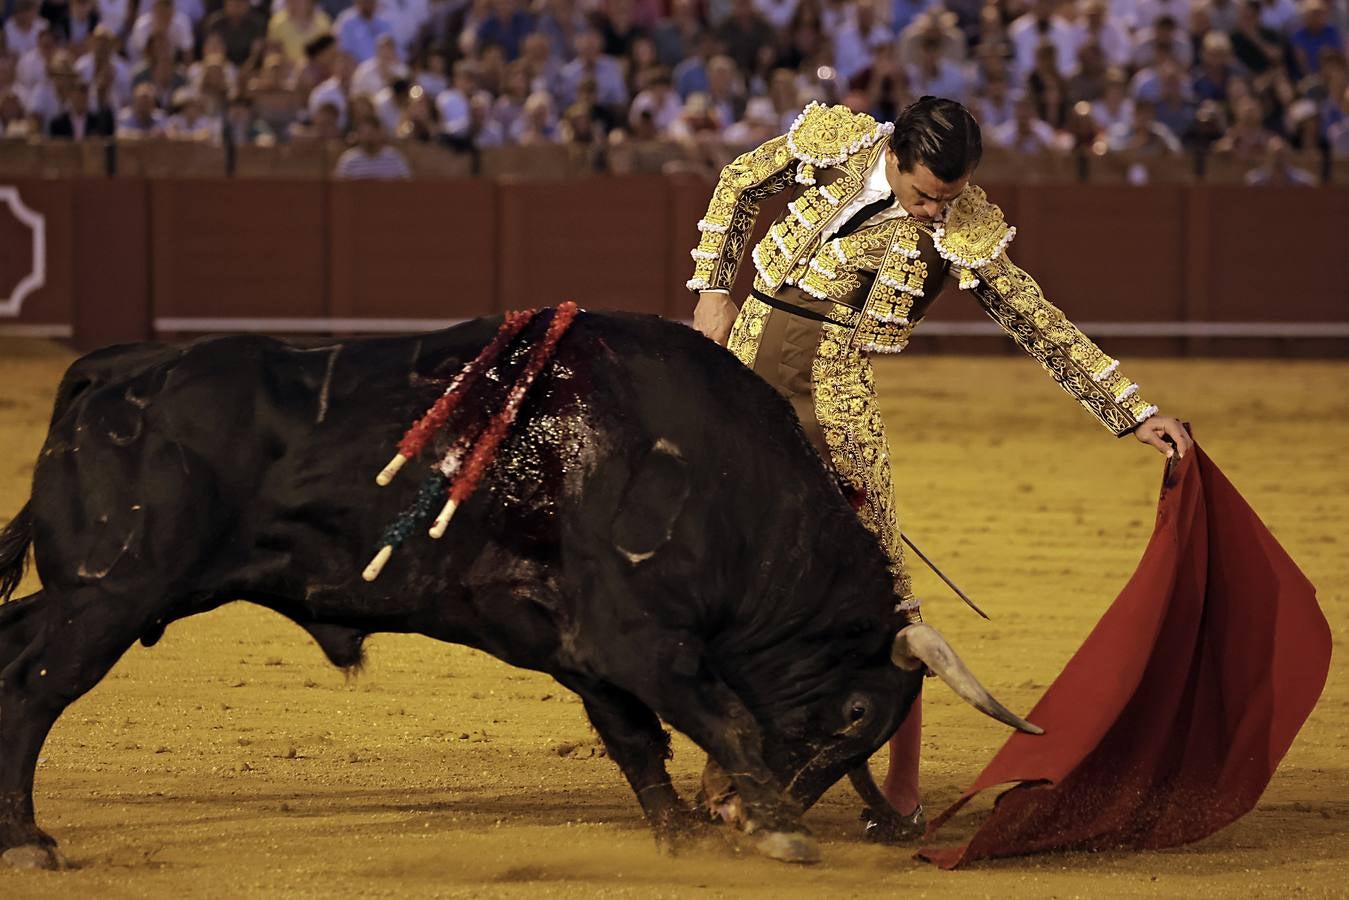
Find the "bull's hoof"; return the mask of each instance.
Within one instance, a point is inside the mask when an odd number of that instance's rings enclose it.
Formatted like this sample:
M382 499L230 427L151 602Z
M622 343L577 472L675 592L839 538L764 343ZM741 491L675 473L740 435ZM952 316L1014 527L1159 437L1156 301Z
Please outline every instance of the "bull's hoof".
M782 832L762 831L754 834L752 838L755 849L760 853L770 858L780 861L799 864L812 864L820 861L821 855L818 845L813 838L806 834L798 832Z
M653 828L658 848L666 854L675 855L699 845L715 834L710 822L704 817L687 808L669 810Z
M863 808L860 818L864 825L864 838L868 842L893 845L913 842L922 838L926 831L927 823L923 807L919 805L912 813L906 816L889 809L879 812L870 808Z
M28 844L11 848L0 855L0 863L11 868L34 870L54 870L68 868L67 863L54 847L36 844Z

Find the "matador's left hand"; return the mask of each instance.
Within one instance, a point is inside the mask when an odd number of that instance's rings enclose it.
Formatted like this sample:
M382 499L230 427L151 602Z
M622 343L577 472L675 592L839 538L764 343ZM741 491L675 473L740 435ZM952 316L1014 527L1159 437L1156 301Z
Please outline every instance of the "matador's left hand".
M1193 445L1193 441L1179 420L1170 416L1155 415L1143 421L1134 432L1136 438L1141 442L1152 446L1169 458L1176 452L1182 459ZM1167 437L1171 438L1172 444L1165 442Z

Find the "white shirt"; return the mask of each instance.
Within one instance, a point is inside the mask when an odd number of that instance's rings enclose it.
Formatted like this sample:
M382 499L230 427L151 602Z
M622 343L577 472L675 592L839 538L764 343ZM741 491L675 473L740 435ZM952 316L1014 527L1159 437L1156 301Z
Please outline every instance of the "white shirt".
M311 117L316 117L318 111L322 106L330 104L335 106L339 112L339 123L344 127L346 123L348 112L348 106L346 93L340 81L335 77L330 77L316 86L311 92L307 105Z
M1034 66L1034 54L1043 39L1055 47L1057 68L1062 75L1076 70L1077 54L1082 36L1079 30L1057 15L1051 17L1046 31L1042 35L1034 15L1028 13L1013 21L1008 30L1008 37L1015 51L1015 68L1019 77L1024 78Z
M20 29L16 20L12 18L4 24L5 45L9 54L18 57L36 48L38 34L48 28L49 22L44 18L36 18L31 28L26 31Z
M335 177L342 179L364 179L403 180L411 177L411 172L405 159L400 152L390 146L383 146L376 155L369 155L362 147L353 147L344 152L339 158L334 171Z
M184 54L191 54L194 47L193 31L190 21L180 12L175 11L170 21L168 36L174 50ZM144 54L146 45L154 29L153 19L151 13L145 13L137 18L127 42L128 54L134 59L140 59Z

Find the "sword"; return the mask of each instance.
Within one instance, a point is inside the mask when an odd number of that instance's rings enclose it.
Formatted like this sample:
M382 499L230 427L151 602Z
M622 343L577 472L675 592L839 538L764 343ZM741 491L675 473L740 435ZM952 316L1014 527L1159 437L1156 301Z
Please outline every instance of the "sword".
M987 621L991 618L977 605L949 578L918 548L908 536L901 531L900 535L903 541L923 562L974 611Z

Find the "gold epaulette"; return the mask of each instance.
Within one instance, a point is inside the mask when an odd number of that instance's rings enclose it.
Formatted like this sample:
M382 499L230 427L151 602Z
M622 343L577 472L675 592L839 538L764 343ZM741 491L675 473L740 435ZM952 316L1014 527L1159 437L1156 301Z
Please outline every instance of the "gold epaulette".
M1015 228L1007 225L1000 208L988 200L984 190L970 183L951 203L947 209L944 222L934 229L933 242L940 255L951 263L963 290L976 286L979 282L974 273L999 258L1016 233Z
M855 112L842 105L827 106L818 102L811 102L794 121L787 134L787 145L794 157L800 161L796 175L797 182L804 184L815 184L815 169L840 165L853 155L868 149L891 134L894 128L892 123L881 123L869 115Z

